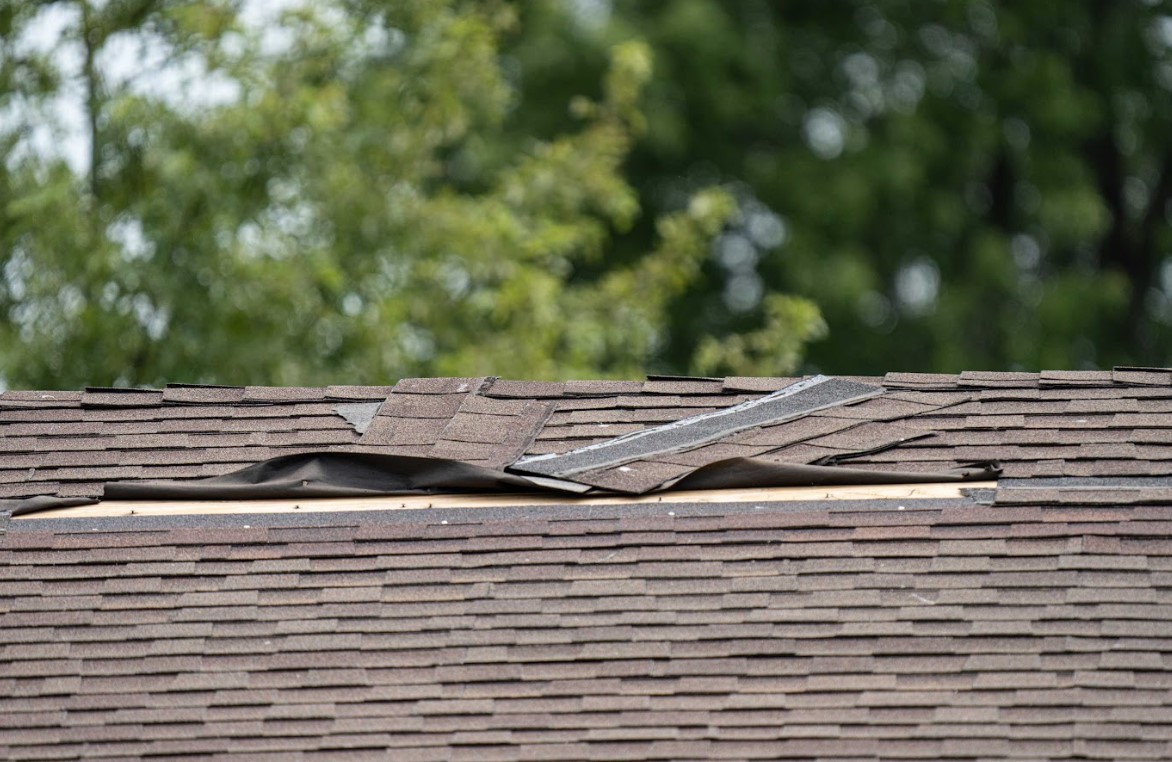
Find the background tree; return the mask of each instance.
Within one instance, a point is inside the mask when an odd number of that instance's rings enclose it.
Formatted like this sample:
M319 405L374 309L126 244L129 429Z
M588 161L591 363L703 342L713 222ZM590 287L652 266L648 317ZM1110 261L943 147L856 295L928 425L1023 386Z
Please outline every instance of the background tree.
M1172 357L1172 263L1172 145L1172 6L1158 0L1103 0L1081 3L963 0L866 2L675 0L639 3L528 3L509 51L523 77L519 133L561 130L565 116L542 106L542 93L585 88L603 65L606 44L635 34L649 40L658 65L646 99L649 129L629 159L629 177L651 209L671 208L690 189L717 182L733 185L746 213L728 232L699 280L673 306L666 366L686 367L702 335L751 331L771 319L773 292L797 292L818 303L830 327L830 339L810 346L807 367L850 374L894 369L1055 368L1135 363L1168 364ZM650 229L637 227L631 251Z
M704 189L652 222L642 253L615 262L610 251L640 213L639 199L621 169L643 122L638 97L653 68L649 51L636 40L612 46L591 99L577 98L567 129L503 153L500 136L517 99L499 63L498 40L517 31L514 9L503 3L353 1L296 5L271 18L248 19L266 4L156 0L76 1L35 5L9 1L0 8L5 164L0 181L0 257L5 265L0 304L10 318L0 331L6 382L40 387L187 380L284 383L383 382L407 375L491 373L539 377L638 374L659 351L668 308L696 277L714 236L738 213L729 195ZM779 327L795 348L822 328L816 310L798 301ZM77 92L81 125L64 125L60 106ZM80 160L54 149L49 129L66 148L80 136L87 150ZM565 113L572 93L561 92L552 103ZM776 368L797 360L793 351Z
M1169 363L1172 352L1172 129L1172 8L1161 0L1101 0L1080 4L980 0L793 2L542 0L500 2L334 0L309 4L221 0L65 0L37 3L0 0L0 311L0 358L7 384L37 386L177 380L295 383L379 381L415 374L495 373L539 377L635 375L641 372L780 373L798 368L846 373Z

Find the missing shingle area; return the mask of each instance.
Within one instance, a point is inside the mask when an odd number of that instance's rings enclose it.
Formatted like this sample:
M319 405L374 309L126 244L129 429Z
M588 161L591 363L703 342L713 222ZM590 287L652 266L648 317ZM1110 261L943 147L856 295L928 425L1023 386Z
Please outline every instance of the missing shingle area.
M334 412L343 417L353 428L359 434L364 434L376 415L383 402L371 402L369 403L341 403L334 406Z

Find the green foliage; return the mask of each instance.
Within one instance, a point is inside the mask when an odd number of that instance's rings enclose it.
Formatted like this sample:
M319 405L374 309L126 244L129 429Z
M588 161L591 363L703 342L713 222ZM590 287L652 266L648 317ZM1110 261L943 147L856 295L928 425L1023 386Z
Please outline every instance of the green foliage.
M63 0L41 3L0 0L0 311L0 362L8 384L44 386L180 380L292 383L384 381L405 375L487 373L540 377L690 373L866 372L1172 363L1172 5L1151 0L1075 4L990 0L694 1L619 3L338 0L300 4L262 23L241 20L260 0ZM110 65L137 41L150 41L153 68L222 83L215 99L181 82L150 88L157 75L114 76ZM58 45L32 47L26 39L53 12L69 22ZM63 94L82 106L79 123L67 128L56 105ZM87 158L64 163L53 145L75 145L80 131Z
M616 4L606 24L575 23L565 3L550 0L527 4L511 51L527 75L519 105L520 122L546 131L561 127L542 108L541 94L596 78L607 45L633 34L645 37L655 53L656 73L647 89L648 131L630 157L632 183L653 211L668 207L682 194L713 181L733 185L742 207L760 206L780 216L789 235L773 246L759 244L750 273L764 288L745 291L746 269L710 265L674 305L663 359L669 368L767 367L736 358L772 320L778 295L797 294L820 306L831 339L810 345L806 368L842 373L979 368L1072 367L1172 363L1172 6L1161 0L1077 3L990 0L793 2L697 0ZM715 352L706 336L736 336Z
M646 371L663 349L666 318L676 300L699 280L713 240L738 213L728 192L707 188L653 220L657 230L632 253L621 244L641 216L640 196L625 177L626 161L646 122L639 101L653 70L651 50L633 38L613 45L593 87L548 93L544 106L572 116L555 135L526 135L510 121L519 97L501 64L500 39L517 31L514 7L501 3L344 1L298 5L262 25L242 21L240 4L226 0L28 3L1 1L0 109L19 116L0 127L8 158L0 175L0 306L10 318L0 326L0 355L7 384L42 387L177 380L296 384L382 382L409 375L493 373L518 377L633 375ZM201 80L221 83L215 97L185 84L163 93L109 73L107 58L142 40L163 53L161 68L196 65ZM35 130L57 126L51 106L70 85L82 89L90 162L72 170L56 152L28 147ZM75 72L51 52L31 53L21 41L45 21L40 11L68 20L60 42L86 62ZM784 315L775 329L792 336L777 367L791 368L819 315L808 311Z

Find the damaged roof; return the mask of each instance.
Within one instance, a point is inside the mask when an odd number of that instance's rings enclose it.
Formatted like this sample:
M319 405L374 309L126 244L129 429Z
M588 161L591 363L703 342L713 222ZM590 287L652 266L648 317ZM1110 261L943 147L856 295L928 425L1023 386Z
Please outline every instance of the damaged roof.
M10 509L36 501L92 501L180 485L199 491L338 460L373 468L440 469L406 489L441 494L429 508L252 514L245 500L229 514L79 517L55 509L0 519L0 754L7 758L211 757L337 759L392 753L395 759L1103 759L1172 757L1172 408L1172 370L1119 367L1113 371L888 375L883 378L753 378L530 382L486 378L406 379L390 387L262 388L184 386L0 394L0 494ZM761 498L700 501L693 489L798 483L936 481L962 479L952 496ZM546 489L558 500L471 508L441 498L479 485L507 491ZM582 492L620 496L608 504L582 503Z
M551 473L597 489L639 494L671 483L702 467L735 457L780 464L827 464L871 471L942 473L977 462L998 462L1005 478L1172 477L1172 385L1169 371L1122 368L1110 371L932 374L892 373L883 378L829 379L782 398L760 418L675 447L647 450L648 432L686 433L686 424L766 401L811 381L789 378L676 379L655 377L646 381L525 382L485 378L406 379L391 387L344 387L306 388L169 386L163 390L91 389L81 392L5 392L0 395L0 499L16 500L39 496L101 498L105 484L163 480L182 481L224 475L276 457L322 453L352 453L444 459L502 472ZM570 473L552 466L590 449L618 452ZM823 399L803 402L803 393L823 394ZM798 398L792 415L783 406Z

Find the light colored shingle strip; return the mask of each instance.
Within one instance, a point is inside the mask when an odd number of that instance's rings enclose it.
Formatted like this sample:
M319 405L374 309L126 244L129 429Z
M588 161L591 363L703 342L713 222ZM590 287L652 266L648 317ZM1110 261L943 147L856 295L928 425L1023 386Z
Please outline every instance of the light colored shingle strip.
M1080 371L1076 370L1043 370L1040 374L1040 386L1096 386L1109 385L1112 381L1112 375L1110 371L1089 370Z
M325 389L320 387L275 387L251 386L245 388L243 395L243 402L268 403L309 402L321 401L325 399Z
M1118 384L1149 386L1172 386L1172 373L1169 369L1119 366L1112 370L1113 381Z
M459 377L457 378L409 378L400 380L393 388L393 394L462 394L477 393L493 379L486 377Z
M155 406L161 404L163 400L163 393L157 390L120 388L87 388L80 398L80 403L83 408L131 408Z
M163 391L163 402L174 404L231 404L240 402L244 399L245 387L190 385L168 385Z
M1030 372L1004 372L966 371L961 373L958 382L959 387L994 388L1033 388L1038 386L1039 380L1039 374Z
M591 445L563 455L526 458L512 466L516 471L565 478L652 457L659 454L688 450L751 428L803 416L815 411L882 394L881 387L819 376L790 386L773 394L720 411L686 418L672 423L621 436L600 445Z
M331 399L363 401L384 400L391 392L393 386L361 386L333 385L326 387L325 394L326 398Z
M920 373L910 372L888 372L883 379L883 385L889 389L902 389L947 390L953 390L958 388L959 377L951 374Z

